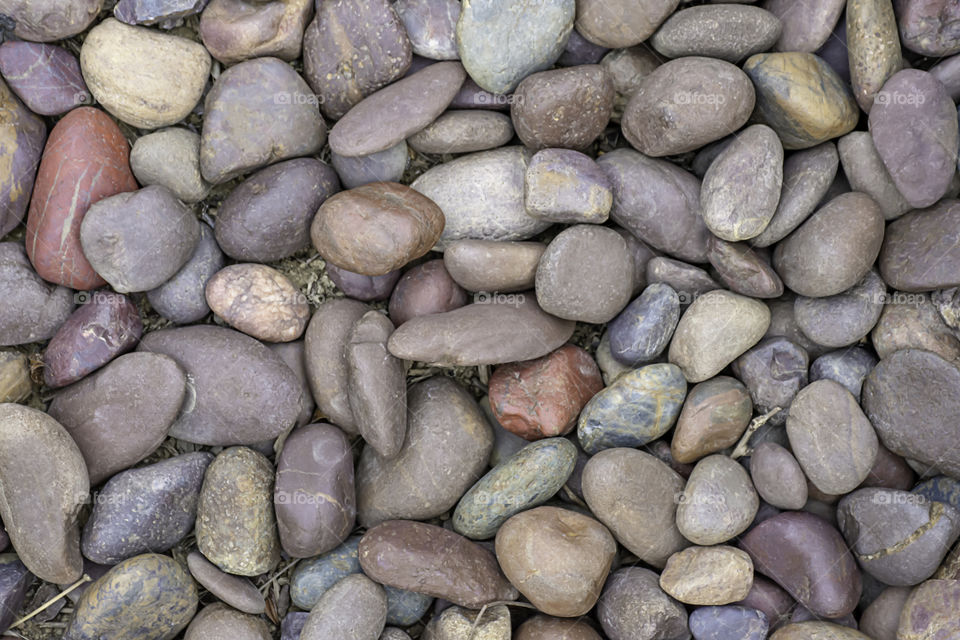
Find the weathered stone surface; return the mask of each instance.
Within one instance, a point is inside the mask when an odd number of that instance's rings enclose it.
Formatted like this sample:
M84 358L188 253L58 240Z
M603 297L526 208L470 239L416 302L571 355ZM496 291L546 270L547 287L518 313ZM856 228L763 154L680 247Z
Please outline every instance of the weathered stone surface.
M756 516L760 500L744 467L729 457L717 453L700 460L690 474L677 508L677 526L685 538L698 545L713 545L727 542L747 529ZM710 604L727 604L727 602L716 602ZM742 599L746 594L730 601Z
M770 12L753 6L736 4L723 4L716 6L705 5L682 10L669 17L660 27L650 40L652 47L667 58L677 58L691 55L718 58L735 64L753 54L769 50L780 36L782 24L779 18Z
M960 259L960 253L957 249L955 231L960 220L960 200L945 199L928 208L911 212L889 224L879 258L879 268L885 282L894 288L903 291L926 291L957 286L960 282L956 274Z
M960 624L952 612L952 605L960 595L960 580L930 580L915 588L905 602L897 631L897 638L903 640L920 640L926 638L948 638L960 632Z
M751 420L753 403L747 390L737 379L727 376L717 376L694 386L687 396L677 421L670 449L673 458L679 463L691 463L704 456L735 445Z
M597 617L607 637L622 639L633 637L646 638L688 638L686 610L683 606L665 593L659 586L659 575L645 568L632 566L619 569L611 574L606 583L597 607ZM569 640L580 640L578 636L568 636ZM591 636L582 640L595 640ZM531 640L542 640L538 637Z
M849 52L849 67L854 96L862 109L868 114L878 98L878 93L888 78L901 69L902 61L896 18L892 2L876 0L858 0L848 3L846 14L846 41Z
M115 18L127 24L152 24L161 23L162 27L177 21L177 19L200 13L207 4L209 0L119 0L115 6L113 12Z
M613 203L612 184L594 160L585 154L569 149L543 149L533 156L525 173L524 204L527 211L532 216L553 222L568 223L601 223L606 221Z
M353 574L344 578L328 590L311 610L301 633L301 640L323 640L327 638L350 638L358 640L377 640L385 625L387 608L386 595L383 588L362 574Z
M514 137L514 128L508 116L492 111L470 110L448 110L426 127L408 138L407 142L411 148L420 153L429 154L454 154L474 152L497 148L506 144Z
M900 36L905 47L920 54L937 57L953 54L960 51L960 38L956 31L956 22L960 16L960 12L954 4L945 0L895 0L895 6L899 15Z
M782 296L784 289L783 282L771 265L769 252L762 249L755 249L746 242L728 242L714 236L709 242L708 259L718 280L733 292L756 298L776 298Z
M261 618L246 614L231 608L221 603L213 603L204 607L192 620L184 635L184 640L268 640L272 637L266 622Z
M83 79L77 58L67 50L55 45L9 40L0 45L0 73L13 91L33 113L47 116L60 115L81 104L89 104L90 96Z
M287 62L299 58L306 23L313 14L314 4L307 0L283 0L279 2L264 2L257 0L211 0L200 18L199 33L205 46L215 58L228 65L252 58L263 56L274 56Z
M857 342L869 333L875 326L883 310L887 285L875 271L871 270L860 282L842 293L822 298L810 298L798 296L794 304L794 313L797 323L806 336L818 344L829 347L843 347Z
M3 0L0 4L0 14L12 20L14 33L18 38L40 42L47 42L68 38L84 31L99 14L103 5L103 0L83 0L67 5L57 2L44 1L26 2L22 0Z
M710 547L691 547L673 554L668 560L659 580L661 588L668 594L681 602L694 605L723 605L740 600L748 594L753 580L753 564L748 554L741 550L733 547L719 545Z
M587 40L606 47L614 48L631 47L639 44L650 37L661 23L676 9L679 3L677 0L645 0L639 3L628 2L624 0L608 1L591 0L578 5L576 28Z
M459 56L457 48L455 28L461 10L460 3L456 0L398 0L393 6L407 33L413 53L426 58L438 60L456 60Z
M212 311L233 327L262 341L277 342L288 342L299 338L305 329L310 316L310 309L305 297L295 285L282 273L265 265L249 263L241 263L228 266L216 273L207 283L205 290L207 302Z

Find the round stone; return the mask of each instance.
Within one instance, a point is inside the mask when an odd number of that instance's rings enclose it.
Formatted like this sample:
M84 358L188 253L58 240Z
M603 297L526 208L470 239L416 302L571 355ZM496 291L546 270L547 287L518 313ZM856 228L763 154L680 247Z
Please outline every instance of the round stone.
M727 546L720 545L709 547L692 547L676 553L669 558L660 577L660 586L669 595L686 604L697 605L723 605L742 600L748 593L753 581L753 564L749 555L742 550Z
M719 544L730 540L747 529L756 516L759 505L759 499L749 476L744 467L729 457L717 454L702 459L694 467L688 479L677 508L677 525L683 536L695 544L704 545Z

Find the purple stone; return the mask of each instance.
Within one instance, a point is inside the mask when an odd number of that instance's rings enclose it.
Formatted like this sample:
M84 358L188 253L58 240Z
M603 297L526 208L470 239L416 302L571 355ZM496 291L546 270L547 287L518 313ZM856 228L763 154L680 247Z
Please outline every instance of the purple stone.
M512 99L512 94L494 94L479 87L472 78L468 77L465 81L449 106L449 109L491 109L505 111L509 110Z
M0 239L19 224L26 212L46 137L46 127L42 120L29 111L6 85L0 80L0 111L3 115L0 119L0 161L8 169L0 174Z
M300 636L310 612L289 612L283 619L281 625L281 640L299 640Z
M60 115L79 105L92 103L92 99L83 79L78 59L67 50L55 45L21 41L8 41L0 45L0 71L12 90L33 113L47 116Z
M2 554L0 558L0 632L6 631L16 618L18 612L23 605L27 591L33 581L34 577L19 560L15 554Z
M331 263L327 263L326 272L334 283L349 297L362 301L369 301L384 300L389 298L401 274L399 269L380 276L369 276L355 273L336 266Z
M206 6L209 0L119 0L114 9L114 17L120 21L132 25L141 24L150 25L162 22L171 23L181 18L200 13ZM163 27L172 26L164 23Z
M133 349L143 332L143 326L137 309L126 296L106 290L99 290L85 294L89 299L72 313L51 339L45 353L44 379L47 385L54 388L62 387L77 381L108 363L116 357Z
M571 32L568 40L563 52L557 62L557 66L574 66L599 63L605 54L611 50L595 44L583 38L575 28Z

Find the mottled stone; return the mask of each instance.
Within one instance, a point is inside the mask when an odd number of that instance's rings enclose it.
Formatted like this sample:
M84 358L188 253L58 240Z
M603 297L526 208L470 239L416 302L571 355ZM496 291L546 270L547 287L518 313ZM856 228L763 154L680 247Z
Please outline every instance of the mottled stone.
M0 47L0 73L13 91L31 111L39 115L48 116L60 115L81 104L90 104L91 98L83 79L78 59L66 49L54 45L20 41L6 41Z
M914 640L948 638L960 633L960 623L954 614L955 604L960 596L960 580L929 580L914 589L904 604L896 636L900 640Z
M960 358L960 341L951 329L944 323L929 295L922 293L912 294L895 291L884 299L886 304L876 325L871 333L871 341L878 356L882 359L901 349L921 349L933 352L946 360L953 362Z
M199 239L191 256L178 272L157 288L147 292L147 299L153 309L162 316L178 324L188 324L200 320L211 312L205 297L205 287L210 278L224 266L225 258L217 243L212 230L205 224L199 224Z
M304 33L303 55L304 75L317 94L320 109L326 117L337 121L362 99L403 76L410 65L412 54L411 43L400 19L388 0L373 0L351 1L340 0L318 4L316 17Z
M358 103L334 125L330 132L330 147L334 153L344 156L365 156L389 149L434 121L448 106L465 78L465 72L461 64L450 61L435 63L371 94Z
M492 606L484 610L481 616L477 612L454 606L444 609L431 625L431 632L425 632L421 638L435 640L511 640L511 618L509 610L506 606L501 604Z
M677 58L687 56L703 56L722 59L735 64L753 54L769 50L780 36L782 24L778 17L760 8L747 5L731 4L708 5L681 10L668 18L650 40L650 45L659 53L668 58Z
M859 622L859 627L863 633L876 640L895 640L901 612L905 603L911 592L911 588L901 587L887 587L880 594L862 613Z
M194 617L183 636L185 640L270 640L271 636L266 622L261 618L246 614L231 608L221 603L208 604Z
M85 557L97 563L112 565L139 554L148 552L161 553L170 549L188 535L193 529L203 476L213 457L211 453L193 451L147 466L121 472L112 477L97 494L92 512L84 527L81 542L81 549Z
M606 221L613 203L611 182L592 158L575 150L567 149L543 149L532 157L525 173L524 204L527 211L531 216L552 222L567 223L601 223Z
M196 581L208 591L227 604L243 612L256 615L264 613L266 605L264 597L249 579L229 574L222 571L209 561L198 551L191 551L187 557L187 564L190 572Z
M836 73L822 59L811 53L793 52L763 53L752 56L745 62L744 69L756 88L756 119L771 127L780 136L784 149L805 149L850 132L857 125L859 110L851 92Z
M667 284L655 283L646 287L641 295L632 302L615 318L608 325L611 352L614 358L625 364L635 366L656 359L667 347L679 320L680 310L680 300L676 292Z
M204 45L212 55L225 65L231 65L246 59L272 55L287 62L300 57L305 25L313 14L314 4L307 0L282 0L278 2L255 0L211 0L201 16L198 30Z
M614 640L625 640L632 638L656 639L661 638L687 638L687 613L684 607L664 592L659 585L659 575L645 568L631 566L614 571L607 580L597 606L597 618L608 637ZM568 635L564 640L581 640ZM592 636L582 640L593 640Z
M138 638L146 640L163 640L175 637L190 621L198 607L198 595L196 587L186 570L175 560L167 556L150 553L133 557L115 566L88 587L76 605L63 636L64 640L96 640L107 634L119 640Z
M685 538L698 545L713 545L729 541L747 529L756 515L760 500L744 467L727 456L716 454L702 459L694 467L689 476L677 508L677 526ZM746 594L730 601L740 600Z
M199 158L200 136L195 132L179 127L171 127L148 134L137 139L133 146L130 156L131 168L139 183L145 186L157 184L167 187L183 202L192 203L202 200L209 194L210 187L200 174ZM218 227L224 212L222 208L218 211Z
M517 628L513 636L514 640L554 640L558 638L565 640L600 640L600 637L589 624L581 620L557 618L540 614L528 619Z
M691 613L689 621L690 630L695 640L731 640L735 638L745 640L764 640L767 636L769 624L766 615L760 610L739 606L709 606L698 608Z
M862 109L869 114L875 100L879 102L878 93L886 81L903 66L893 2L885 0L856 0L848 3L846 14L846 41L849 52L849 70L854 96Z
M808 512L783 512L760 523L741 538L740 546L750 554L756 570L770 577L815 615L827 618L836 618L851 612L856 607L862 586L860 574L855 562L840 533L824 520Z
M46 127L42 120L31 113L10 91L6 84L0 81L0 145L0 161L5 169L0 180L0 238L19 225L27 209L46 135ZM3 65L3 47L0 47L0 70Z
M784 289L783 282L771 265L769 250L752 248L748 242L728 242L716 237L710 239L707 257L713 269L713 273L720 283L733 292L755 298L776 298L782 296Z
M360 542L359 557L363 572L379 583L445 599L460 606L476 609L491 602L516 599L518 593L501 572L493 553L462 536L437 526L405 520L392 520L378 525L367 531Z
M408 36L413 53L430 59L441 60L456 60L459 56L457 48L455 31L461 8L458 0L398 0L393 6Z
M213 312L231 326L259 340L273 342L287 342L299 338L306 326L310 315L310 309L305 297L289 279L279 271L261 264L242 263L226 266L208 280L205 290L207 302Z
M41 42L47 42L68 38L84 31L97 17L103 6L103 0L81 0L65 5L59 2L41 1L27 2L23 0L3 0L0 4L0 15L4 16L9 27L18 38Z
M280 549L273 504L274 467L265 456L245 447L232 447L222 451L210 465L205 476L198 506L196 525L197 545L202 554L222 570L236 575L253 576L269 571L280 559Z
M733 365L734 372L748 388L755 408L760 413L766 413L777 407L785 411L772 417L773 424L782 424L788 410L799 390L807 384L809 361L808 354L803 348L783 337L765 338L737 359Z
M694 386L687 396L677 421L670 448L673 458L679 463L691 463L704 456L720 451L737 443L751 419L753 404L748 391L744 385L736 379L728 376L717 376Z
M668 560L660 578L660 586L668 594L681 602L694 605L725 605L745 598L753 581L753 564L748 554L741 550L733 547L719 545L710 547L691 547L673 554Z
M676 512L678 500L684 486L684 479L663 462L649 454L635 449L616 448L602 451L592 457L583 470L582 483L584 498L593 513L607 526L622 545L641 560L655 567L662 568L669 556L689 545L676 527Z
M832 622L822 621L808 621L788 624L775 631L769 640L868 640L868 636L857 631Z
M0 554L0 628L7 629L16 620L17 616L25 602L27 592L34 581L34 577L26 568L16 555L11 553Z
M382 587L361 574L353 574L344 578L328 590L312 609L301 633L301 640L322 640L326 638L352 638L358 640L377 640L385 625L387 605L385 592Z
M957 5L945 0L896 0L895 5L899 18L900 36L906 48L926 56L939 57L960 52L960 36L957 32L956 23L960 16Z
M115 18L127 24L145 24L150 25L160 23L164 27L182 18L200 13L210 0L119 0L113 10Z
M33 392L33 385L30 370L30 363L26 354L15 351L0 351L0 403L18 403L28 398ZM0 550L5 549L4 534L0 534Z

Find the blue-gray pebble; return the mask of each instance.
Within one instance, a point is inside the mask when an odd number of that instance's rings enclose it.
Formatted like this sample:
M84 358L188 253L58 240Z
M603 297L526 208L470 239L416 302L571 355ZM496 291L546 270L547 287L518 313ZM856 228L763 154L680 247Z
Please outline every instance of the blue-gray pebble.
M280 640L299 640L303 629L309 616L309 612L301 612L289 612L283 619L281 625L281 636Z
M112 477L95 497L92 513L83 530L81 548L84 556L97 563L111 565L145 552L163 552L173 547L193 530L199 497L205 473L214 456L207 452L192 452L183 454L154 464L121 472Z
M523 78L534 72L550 68L561 55L572 30L575 16L575 0L471 0L462 3L456 31L459 56L468 74L482 88L494 94L502 94L511 92Z
M34 577L19 560L16 554L0 554L0 630L5 630L13 623L25 600L28 590L34 581Z
M686 395L686 381L679 367L673 364L659 363L639 368L622 374L610 385L594 396L582 411L578 426L578 439L585 452L592 455L604 449L619 447L638 447L658 438L671 428L676 421Z
M912 493L922 495L931 501L945 503L950 505L959 510L960 510L960 482L948 476L941 475L921 482L912 489Z
M292 573L290 583L290 598L296 606L309 611L320 599L323 594L343 578L349 575L362 572L359 561L358 550L361 535L354 535L330 552L299 563ZM433 598L426 595L385 586L387 597L387 624L406 626L412 625L421 618L433 602Z
M689 616L689 628L695 640L763 640L767 637L768 625L767 617L762 611L747 607L729 605L731 606L706 606L695 609Z
M611 353L615 359L624 364L635 366L655 359L667 347L679 320L680 310L680 300L676 291L665 283L655 283L646 287L640 296L630 303L608 326Z
M870 352L863 348L855 347L841 349L829 352L814 360L810 367L809 379L811 383L820 379L830 379L842 385L859 401L863 381L879 360Z
M514 514L544 503L559 491L572 473L577 459L577 448L565 438L555 437L540 440L529 444L485 475L464 494L454 512L452 522L455 531L471 539L487 539L494 536L502 523Z

